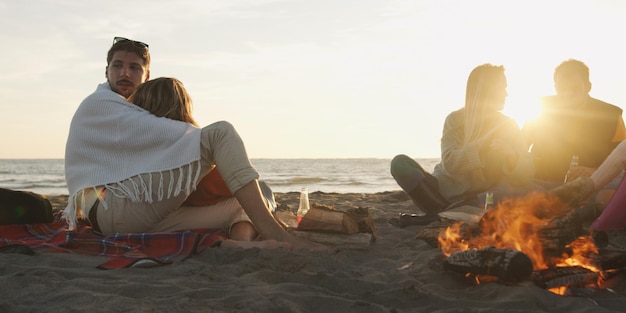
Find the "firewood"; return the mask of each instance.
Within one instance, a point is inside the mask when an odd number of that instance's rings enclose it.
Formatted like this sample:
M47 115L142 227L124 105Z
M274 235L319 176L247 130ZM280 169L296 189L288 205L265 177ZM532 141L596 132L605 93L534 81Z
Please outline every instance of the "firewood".
M319 204L311 204L311 208L303 217L297 228L299 230L308 231L328 232L350 234L354 234L359 232L359 226L357 221L345 212L337 210L332 207Z
M595 265L599 266L603 271L614 270L620 270L626 268L626 251L621 251L605 249L593 257Z
M584 287L590 285L596 285L599 277L597 273L593 272L587 272L589 273L584 273L566 276L557 278L553 280L545 282L546 287L544 288L549 289L557 287Z
M444 269L454 271L463 274L484 274L494 276L504 281L511 282L519 282L529 278L533 270L532 262L528 256L520 251L509 249L501 249L490 246L486 248L458 251L451 254L444 262Z
M446 225L444 226L440 226L426 227L422 228L416 232L416 234L415 238L423 240L428 244L433 247L438 247L438 238L440 233L445 230L448 226Z
M577 238L584 234L582 223L578 217L576 211L572 210L563 215L557 216L551 219L547 224L537 231L537 236L542 245L544 250L544 254L549 257L556 257L561 255L566 245L567 245Z
M373 241L376 239L376 227L368 208L360 207L348 209L346 213L353 219L357 222L359 232L364 233L368 233L372 234Z
M438 239L441 233L452 225L446 223L444 224L423 227L416 232L415 238L423 240L427 243L433 247L438 247L439 243ZM460 240L466 241L475 236L480 235L480 228L477 223L467 222L459 222L459 232Z
M536 285L548 289L558 287L584 287L590 285L597 285L599 274L586 268L578 266L570 266L568 267L555 267L533 272L531 276Z
M556 208L555 213L559 215L576 206L590 196L594 190L594 183L589 177L583 176L577 178L574 180L549 191L549 194L554 196L561 200L563 205Z

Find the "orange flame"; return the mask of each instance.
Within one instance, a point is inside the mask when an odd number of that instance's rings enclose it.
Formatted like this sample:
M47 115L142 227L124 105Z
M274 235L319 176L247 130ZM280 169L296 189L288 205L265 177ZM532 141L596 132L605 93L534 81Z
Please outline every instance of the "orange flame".
M556 264L559 266L579 266L584 267L592 271L597 272L601 272L601 269L599 269L593 265L593 261L590 256L598 254L598 248L590 237L579 237L568 245L566 247L572 250L571 255L564 255L563 258L562 263Z
M511 199L500 202L496 208L485 213L477 225L470 225L462 223L456 223L440 233L438 241L443 254L447 256L456 251L471 249L479 249L491 246L504 249L512 249L520 251L527 255L532 260L534 270L538 270L548 268L548 264L555 264L553 259L548 260L544 252L544 247L539 233L550 221L553 217L564 213L567 208L556 198L548 196L544 193L533 193L524 197ZM562 256L562 260L557 260L557 264L580 265L584 264L588 266L591 262L583 256L598 252L590 238L586 242L581 239L571 243L569 247L575 252L571 255Z

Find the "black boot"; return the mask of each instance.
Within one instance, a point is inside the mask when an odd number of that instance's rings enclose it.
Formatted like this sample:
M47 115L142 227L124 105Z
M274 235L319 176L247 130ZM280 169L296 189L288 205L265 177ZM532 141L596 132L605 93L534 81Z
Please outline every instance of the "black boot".
M421 215L406 213L400 213L399 220L399 226L403 228L408 226L417 225L425 225L435 221L439 219L439 216L436 214L431 214Z
M436 189L429 184L424 181L424 183L419 185L413 190L407 193L408 194L417 207L428 215L429 214L436 214L442 211L451 204L438 192L438 186Z

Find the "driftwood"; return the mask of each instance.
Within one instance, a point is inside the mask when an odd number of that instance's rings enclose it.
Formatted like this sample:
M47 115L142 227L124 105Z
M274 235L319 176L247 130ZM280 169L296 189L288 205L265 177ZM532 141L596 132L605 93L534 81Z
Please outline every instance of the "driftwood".
M309 211L303 217L299 225L296 222L296 216L289 210L276 211L275 215L280 222L292 235L334 247L338 249L367 250L376 238L376 230L375 225L367 208L358 207L344 212L329 206L313 203Z
M353 219L358 223L359 232L364 233L369 233L372 235L372 239L375 240L376 238L376 227L368 208L360 207L356 207L358 208L348 209L346 213Z
M312 204L310 210L303 217L299 225L297 226L297 230L304 231L326 232L346 234L369 233L375 238L376 232L375 225L367 208L357 207L359 208L350 209L346 212L337 210L332 207L319 204Z
M303 216L301 221L297 227L298 230L307 231L329 232L349 234L354 234L359 232L359 226L357 221L345 212L336 210L332 207L318 204L311 204L310 210Z

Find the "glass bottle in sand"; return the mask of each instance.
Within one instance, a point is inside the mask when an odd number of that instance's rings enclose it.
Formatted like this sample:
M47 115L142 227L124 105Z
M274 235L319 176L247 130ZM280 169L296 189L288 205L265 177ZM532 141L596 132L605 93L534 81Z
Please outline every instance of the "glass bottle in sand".
M302 188L301 191L300 198L299 207L297 211L297 224L301 224L300 223L304 215L309 211L310 207L307 188Z

